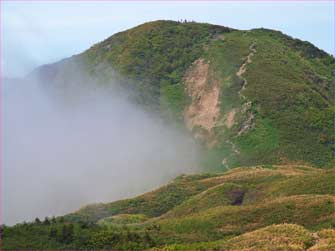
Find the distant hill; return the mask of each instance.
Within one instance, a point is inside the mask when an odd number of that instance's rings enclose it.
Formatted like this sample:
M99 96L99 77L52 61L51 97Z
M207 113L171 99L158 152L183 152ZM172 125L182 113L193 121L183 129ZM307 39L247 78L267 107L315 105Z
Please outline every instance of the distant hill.
M80 73L88 78L109 84L111 79L118 79L119 84L136 90L135 102L161 112L162 116L185 125L205 147L204 166L209 170L220 170L243 165L303 163L321 167L332 167L333 159L333 76L334 58L310 43L294 39L277 31L265 29L257 29L242 31L216 25L189 22L157 21L144 24L123 32L118 33L80 54L54 64L42 66L31 74L49 83L65 88L73 79L73 72Z

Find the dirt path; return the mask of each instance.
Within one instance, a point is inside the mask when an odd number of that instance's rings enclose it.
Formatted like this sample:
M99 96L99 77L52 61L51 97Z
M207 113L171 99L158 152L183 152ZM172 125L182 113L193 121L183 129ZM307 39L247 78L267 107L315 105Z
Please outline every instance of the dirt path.
M238 71L236 72L236 76L242 80L243 82L242 88L240 89L238 93L241 98L245 100L246 100L246 98L242 93L242 91L246 88L247 82L247 80L242 76L246 71L247 65L251 63L252 62L252 58L256 52L255 45L257 44L253 43L249 46L249 51L250 51L246 59L240 67ZM240 152L237 148L235 144L231 141L230 140L226 140L226 143L230 144L232 149L235 154L240 154ZM243 132L249 127L245 126L244 126L240 132L237 134L239 135ZM223 163L225 166L226 161L224 158ZM247 120L249 121L247 122L251 122L248 120L252 120L253 117L249 117L251 118ZM228 169L229 167L226 164L226 166Z
M255 47L256 43L252 43L249 47L250 52L247 57L245 61L241 66L236 74L236 76L240 78L243 82L243 83L242 87L238 93L240 94L238 95L244 99L246 99L246 98L242 93L242 91L246 88L247 82L247 80L242 76L246 71L246 66L252 62L252 57L256 52L256 51Z

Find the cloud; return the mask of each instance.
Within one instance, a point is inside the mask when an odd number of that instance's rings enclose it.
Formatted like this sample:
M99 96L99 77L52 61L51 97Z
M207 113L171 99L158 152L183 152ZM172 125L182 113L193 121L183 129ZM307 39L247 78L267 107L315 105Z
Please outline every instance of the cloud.
M68 213L88 203L99 202L107 202L136 195L160 185L181 173L194 172L198 171L198 149L190 136L165 122L156 113L145 111L128 100L129 92L115 93L113 88L97 88L97 83L74 85L61 91L68 94L57 96L55 92L44 88L48 83L38 83L26 80L5 83L3 93L3 172L4 176L3 191L3 219L6 224L11 224L25 220ZM72 76L71 80L74 84L76 81ZM113 86L112 82L107 86Z

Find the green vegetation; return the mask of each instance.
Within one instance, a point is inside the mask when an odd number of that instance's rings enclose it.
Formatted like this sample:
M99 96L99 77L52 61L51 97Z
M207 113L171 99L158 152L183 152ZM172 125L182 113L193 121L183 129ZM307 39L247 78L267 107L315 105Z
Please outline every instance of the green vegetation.
M111 224L127 224L140 223L145 221L149 218L145 215L141 214L119 214L114 216L108 217L106 217L98 221L98 224L106 225Z
M310 232L298 225L290 224L283 224L281 225L273 225L233 238L226 240L222 240L214 242L174 245L166 246L163 250L235 250L261 251L276 250L306 250L314 241ZM329 248L332 246L326 246Z
M185 74L195 60L203 58L209 67L207 82L216 81L220 87L218 105L220 109L213 128L208 132L198 125L194 125L193 135L202 130L207 137L200 139L199 143L204 145L203 150L204 155L203 166L206 171L223 171L231 167L266 164L278 164L301 163L328 168L333 166L333 113L334 95L333 78L334 58L311 44L286 36L280 32L266 29L255 29L247 31L240 31L217 25L190 22L156 21L143 24L134 28L118 33L99 43L82 53L57 63L39 68L36 72L47 78L48 82L62 78L64 87L71 78L71 71L78 72L78 68L93 82L118 85L132 90L132 100L148 109L157 111L169 122L177 122L178 126L184 122L184 110L189 106L191 98L185 92ZM232 126L227 127L226 116L233 111L234 115L231 119Z
M120 214L142 214L149 217L153 217L158 216L168 211L185 200L198 193L205 190L212 185L211 182L207 183L200 182L196 177L191 179L180 176L172 182L153 191L134 198L106 204L96 204L87 206L74 213L67 216L68 220L81 221L79 220L94 222L111 215Z
M318 166L332 166L333 138L333 77L330 71L333 67L333 59L325 53L312 53L319 50L309 44L308 50L305 43L287 47L287 38L280 33L261 29L252 31L248 34L255 42L257 51L253 57L253 61L247 68L246 77L249 86L243 91L247 98L254 103L258 115L269 120L272 126L276 128L278 140L276 151L271 157L284 158L294 161L302 161ZM311 51L311 55L306 55L307 51Z
M110 66L117 71L128 78L136 81L135 88L141 92L141 96L139 102L154 106L159 105L159 98L161 93L163 100L173 101L176 95L181 95L166 86L179 84L186 70L191 64L194 61L202 55L204 46L214 37L219 33L226 32L232 30L226 27L190 22L156 21L154 22L146 23L126 31L118 33L91 48L79 56L79 60L85 62L85 68L94 75L103 75L110 76ZM171 109L174 111L180 105L172 103ZM177 96L177 102L180 102ZM161 87L164 89L160 92Z
M231 183L224 183L213 187L197 195L192 197L184 202L180 205L169 211L165 216L170 218L175 217L185 216L194 213L202 211L216 206L227 205L236 205L240 204L243 198L245 192L242 186Z
M220 26L190 22L155 21L116 34L79 55L58 63L40 68L37 73L49 78L54 75L65 79L69 77L74 66L79 63L81 70L91 78L101 80L107 84L116 77L120 86L134 90L134 101L159 112L164 119L182 124L185 118L185 110L193 100L200 100L202 96L188 97L186 90L185 73L197 59L203 58L202 71L206 81L201 96L216 83L219 88L219 97L216 104L219 109L212 129L208 130L195 123L192 133L205 132L199 143L203 145L203 168L211 174L181 175L166 185L137 197L108 203L89 205L63 217L18 224L12 227L2 226L2 249L101 249L138 250L142 249L165 250L330 250L334 248L333 233L333 211L334 176L332 171L334 146L333 135L334 92L333 83L334 58L309 43L291 38L277 31L262 29L239 31ZM195 85L203 76L190 76Z
M220 40L216 40L211 43L207 53L207 57L215 74L220 81L221 93L220 101L221 109L221 121L225 114L233 109L237 111L234 128L228 129L219 122L215 129L215 133L220 142L210 151L222 157L217 159L216 165L219 169L223 156L227 156L228 166L251 165L269 163L286 163L303 162L325 167L332 167L333 159L333 77L332 70L334 66L333 58L307 42L292 39L279 32L262 29L247 31L234 31L224 34ZM236 74L247 57L252 52L250 48L253 44L255 51L251 57L242 76L247 80L247 84L242 88L244 83ZM227 149L226 140L233 142L240 153ZM241 133L241 128L249 124L249 129Z
M184 88L181 84L176 84L172 85L162 85L160 89L160 97L161 111L164 117L170 118L170 120L176 119L178 120L182 120L182 115L184 108L188 103L188 97L185 95Z
M206 248L232 250L240 249L253 250L315 250L320 247L326 250L334 244L328 229L333 228L333 171L305 166L259 166L233 169L224 173L180 176L165 186L132 199L117 201L112 203L87 206L76 212L62 217L29 223L18 224L12 227L2 226L2 249L118 249L123 250L156 249L175 250L202 249Z

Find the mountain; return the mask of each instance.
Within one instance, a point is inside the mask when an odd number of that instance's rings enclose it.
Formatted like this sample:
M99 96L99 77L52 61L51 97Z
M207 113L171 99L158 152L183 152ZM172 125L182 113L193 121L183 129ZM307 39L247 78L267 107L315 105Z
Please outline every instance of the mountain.
M131 100L145 109L156 111L165 119L189 130L203 149L202 164L207 173L191 175L181 175L167 184L152 191L133 198L107 203L88 205L70 214L60 217L16 225L12 227L2 226L2 249L94 249L210 250L330 250L334 248L333 233L333 195L334 191L333 154L333 113L334 95L333 80L334 58L310 43L294 39L278 31L260 28L244 31L216 25L189 22L155 21L116 34L81 53L56 63L39 67L27 77L41 81L46 89L71 98L77 94L68 92L73 82L115 86L132 90Z
M118 33L80 54L57 63L40 67L32 75L57 85L67 86L73 77L73 72L80 72L88 78L109 84L110 79L117 78L124 87L135 89L137 94L134 98L138 104L145 105L160 112L165 117L185 125L204 146L205 150L203 166L208 170L224 170L232 167L262 164L290 164L295 163L306 164L322 167L333 167L333 78L334 58L311 44L292 38L277 31L265 29L254 29L246 31L237 30L221 26L191 22L157 21L143 24L130 30Z

